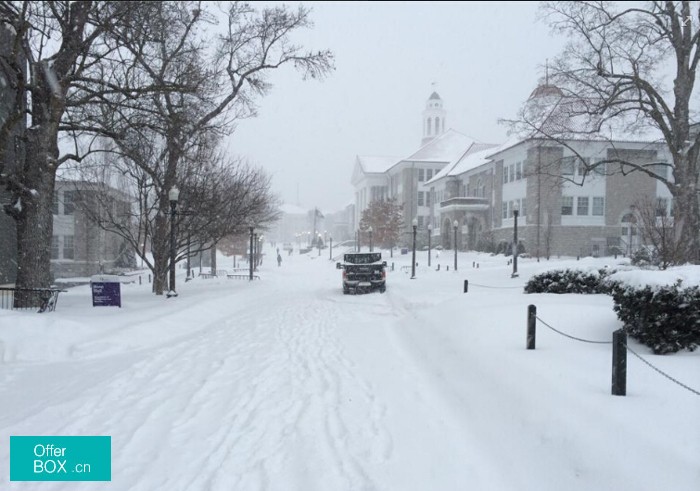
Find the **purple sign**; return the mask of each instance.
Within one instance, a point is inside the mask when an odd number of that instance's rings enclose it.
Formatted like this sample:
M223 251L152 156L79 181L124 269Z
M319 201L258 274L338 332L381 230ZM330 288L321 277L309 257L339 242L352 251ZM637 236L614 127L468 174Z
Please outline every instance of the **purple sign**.
M104 280L100 282L98 278L91 281L92 297L93 306L116 306L121 307L120 281L106 281L102 278L99 278Z

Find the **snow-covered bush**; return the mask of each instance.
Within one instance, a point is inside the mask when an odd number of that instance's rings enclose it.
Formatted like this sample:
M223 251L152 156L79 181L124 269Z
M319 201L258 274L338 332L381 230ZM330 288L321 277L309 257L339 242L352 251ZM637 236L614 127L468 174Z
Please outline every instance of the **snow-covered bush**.
M700 287L683 287L680 280L673 285L667 286L635 286L616 283L612 289L614 309L629 335L648 346L658 355L686 349L693 351L700 343Z
M525 286L524 293L554 293L558 294L573 293L591 294L610 293L611 285L605 281L606 277L614 272L614 270L603 269L590 271L576 270L567 269L565 270L556 270L548 271L532 277Z

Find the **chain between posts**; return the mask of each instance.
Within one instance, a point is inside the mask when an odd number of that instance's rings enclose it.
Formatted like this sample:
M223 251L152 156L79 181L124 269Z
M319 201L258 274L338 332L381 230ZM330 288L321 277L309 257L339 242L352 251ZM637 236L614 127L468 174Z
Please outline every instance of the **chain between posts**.
M653 365L632 349L627 345L625 344L627 350L630 352L641 361L655 371L664 377L683 388L695 394L696 395L700 396L700 391L694 389L674 378Z
M496 289L521 289L524 287L522 286L508 286L502 287L485 285L473 283L470 280L469 285L473 286Z
M694 394L700 396L700 391L697 390L681 382L652 364L636 352L625 343L625 348L637 358L649 367L667 379ZM578 341L594 344L612 344L612 341L598 341L588 340L572 336L556 329L541 319L540 317L536 316L536 319L544 325L555 332L568 338Z
M536 319L544 325L550 329L556 332L561 335L574 340L594 344L612 344L612 341L597 341L580 338L570 335L556 329L547 323L537 316Z

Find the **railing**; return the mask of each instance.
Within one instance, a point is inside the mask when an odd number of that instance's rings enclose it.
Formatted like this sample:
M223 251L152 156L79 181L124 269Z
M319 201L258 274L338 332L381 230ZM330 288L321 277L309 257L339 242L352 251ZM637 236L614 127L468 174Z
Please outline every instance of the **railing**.
M485 206L489 207L489 201L487 198L475 197L454 197L441 202L440 203L440 207L443 208L451 206L475 206L481 208Z
M37 309L38 313L54 311L57 303L59 293L67 291L53 288L24 288L0 287L0 308L12 310L32 310Z

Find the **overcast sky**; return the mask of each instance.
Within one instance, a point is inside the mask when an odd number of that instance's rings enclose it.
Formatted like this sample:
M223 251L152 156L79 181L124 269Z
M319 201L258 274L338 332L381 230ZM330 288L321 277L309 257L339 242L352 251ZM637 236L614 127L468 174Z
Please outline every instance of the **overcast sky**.
M356 155L390 155L407 156L418 148L422 136L421 115L431 91L436 90L442 97L447 114L447 126L483 142L498 143L506 138L507 128L498 124L498 119L512 117L543 75L545 59L554 57L561 49L564 39L550 35L549 27L537 19L538 2L512 2L466 3L448 2L304 2L312 8L313 29L301 33L294 39L308 48L333 50L336 70L322 81L303 80L291 69L281 69L271 74L272 91L259 102L259 117L242 121L227 143L231 153L243 155L266 169L273 177L273 190L288 204L299 204L307 209L317 206L328 212L336 211L353 202L353 190L350 180Z

